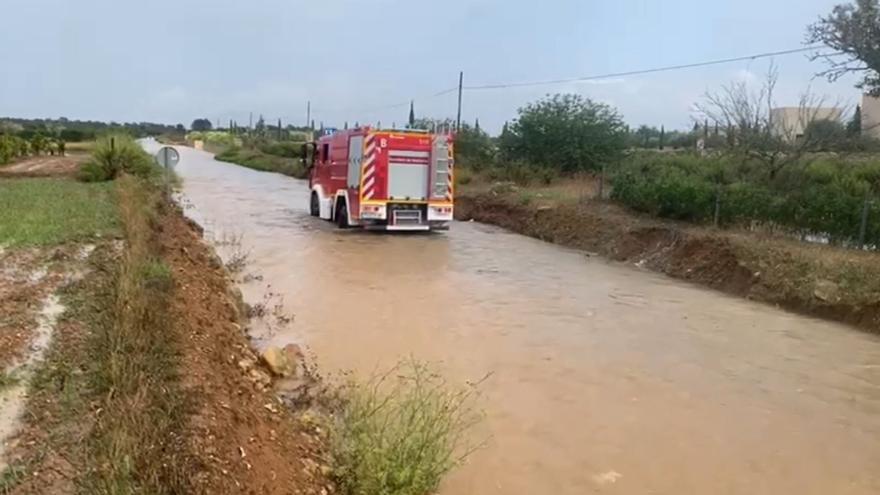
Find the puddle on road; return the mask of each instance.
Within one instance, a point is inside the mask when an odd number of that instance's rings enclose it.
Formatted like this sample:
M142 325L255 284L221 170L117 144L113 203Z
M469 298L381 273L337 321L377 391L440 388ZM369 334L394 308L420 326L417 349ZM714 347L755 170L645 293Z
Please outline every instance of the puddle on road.
M273 343L304 342L316 353L324 370L352 369L364 375L407 356L439 362L450 379L463 381L493 373L484 387L487 420L478 434L492 437L490 443L444 483L443 494L721 493L734 494L880 494L880 340L836 324L797 316L575 252L475 223L456 223L448 234L424 236L390 236L338 230L305 214L307 191L304 182L212 161L209 154L183 148L179 173L184 179L184 193L193 206L186 211L216 237L240 235L250 254L248 269L261 277L243 285L246 300L257 303L269 289L283 296L285 308L296 320L287 329L263 338Z

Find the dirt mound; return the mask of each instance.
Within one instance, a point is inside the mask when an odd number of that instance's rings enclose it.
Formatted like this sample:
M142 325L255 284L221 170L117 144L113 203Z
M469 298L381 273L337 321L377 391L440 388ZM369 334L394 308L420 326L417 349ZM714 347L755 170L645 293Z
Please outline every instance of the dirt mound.
M0 177L24 177L75 176L80 166L88 156L83 155L49 156L41 156L31 157L21 161L0 168Z
M181 333L184 386L192 392L195 408L188 437L192 451L201 457L201 472L195 474L196 484L202 493L320 493L329 485L320 467L325 465L322 439L313 426L299 421L272 393L250 379L237 363L244 359L257 360L241 327L239 302L230 291L230 282L211 251L202 243L196 230L178 211L164 215L160 237L166 261L172 269L175 281L174 309Z
M632 263L678 278L736 295L774 304L799 312L844 322L874 331L880 331L880 294L863 290L861 295L846 279L831 285L849 288L856 297L840 297L833 300L820 300L811 288L805 289L799 286L811 285L820 274L827 276L865 272L864 268L876 262L876 258L840 261L830 264L822 253L803 254L811 248L794 247L784 241L759 243L750 238L739 239L736 235L640 216L608 202L588 201L577 204L569 203L549 206L518 201L512 196L487 192L470 195L459 195L456 199L456 217L461 220L474 220L497 225L542 240L597 253L617 261Z

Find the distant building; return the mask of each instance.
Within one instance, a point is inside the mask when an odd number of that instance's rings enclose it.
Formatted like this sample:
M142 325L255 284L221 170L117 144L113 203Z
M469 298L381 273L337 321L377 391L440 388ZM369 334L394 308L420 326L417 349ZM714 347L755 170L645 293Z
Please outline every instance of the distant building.
M772 133L777 136L789 141L795 141L803 136L808 125L813 121L826 120L840 121L843 113L841 109L833 107L803 108L798 107L782 107L772 109L770 113Z
M880 98L874 97L867 95L863 95L861 107L861 125L862 135L877 139L880 139Z

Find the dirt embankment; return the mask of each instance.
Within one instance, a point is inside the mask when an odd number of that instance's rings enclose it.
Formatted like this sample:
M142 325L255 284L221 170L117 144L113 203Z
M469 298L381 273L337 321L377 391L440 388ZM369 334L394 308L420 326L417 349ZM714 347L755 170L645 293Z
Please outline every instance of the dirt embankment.
M197 226L186 220L176 208L171 208L162 221L159 235L166 263L171 267L175 282L174 313L182 339L182 366L184 386L192 395L194 413L187 434L192 452L200 455L201 471L195 475L196 484L203 493L321 493L328 484L320 468L325 464L322 437L316 433L315 428L284 407L270 389L266 389L245 370L241 363L259 361L242 329L243 314L239 298L226 272L209 247L202 243Z
M538 201L522 201L521 196L488 192L459 194L456 199L456 217L461 220L473 220L497 225L528 236L598 254L617 261L626 262L742 297L773 304L797 312L847 323L875 332L880 331L880 255L802 244L794 241L741 232L716 231L642 217L608 202L586 201L578 203L542 204Z
M245 310L226 270L208 245L202 242L199 229L185 218L176 206L162 204L150 225L158 256L171 273L169 325L151 327L169 342L167 360L173 370L161 375L160 394L179 395L182 402L166 415L161 411L143 411L142 417L135 408L130 418L113 417L119 406L107 407L125 392L96 393L95 376L123 372L129 363L119 369L94 369L103 365L99 348L101 327L120 338L114 314L119 295L118 276L128 252L120 243L103 241L91 255L81 278L58 291L67 310L59 321L46 356L28 382L28 395L18 430L1 459L9 462L7 471L0 470L0 493L25 494L95 492L126 486L136 491L158 486L167 492L243 494L317 494L333 492L328 476L325 433L303 411L286 408L270 385L271 379L245 334ZM22 348L32 332L35 303L56 285L52 269L38 280L30 274L45 263L29 259L15 265L27 268L31 281L2 306L15 319L4 322L23 332L1 341ZM138 429L157 429L153 421L167 423L157 428L168 433L154 444L139 447L138 455L151 458L111 459ZM23 255L3 256L5 271ZM62 254L82 252L75 244L57 252ZM142 402L141 396L122 397L122 401ZM143 462L150 463L149 475L139 470ZM34 259L53 259L53 250ZM152 383L157 377L143 376L136 379ZM16 353L3 351L3 359L12 359ZM115 461L127 470L118 471Z

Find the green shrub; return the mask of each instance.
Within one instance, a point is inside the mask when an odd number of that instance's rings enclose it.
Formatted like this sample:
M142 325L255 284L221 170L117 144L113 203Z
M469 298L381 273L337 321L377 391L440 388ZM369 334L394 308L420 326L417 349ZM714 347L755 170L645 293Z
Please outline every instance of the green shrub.
M277 156L289 158L302 158L302 142L288 141L273 141L260 146L259 149L264 153Z
M257 170L278 173L299 178L305 178L307 175L307 171L300 159L287 158L263 153L261 150L232 147L215 156L217 160L236 164Z
M78 179L89 182L95 182L113 180L122 172L144 178L156 178L161 172L151 156L130 136L120 134L108 136L98 140L92 154L92 160L81 167Z
M101 165L94 161L89 161L81 165L76 178L83 182L101 182L111 180L108 171Z
M6 164L17 158L27 155L30 151L28 142L20 137L9 135L0 135L0 165Z
M713 219L716 193L721 197L720 220L722 224L748 224L752 222L769 223L802 235L809 234L825 237L832 243L851 244L858 239L866 193L874 198L869 217L867 240L870 245L880 245L880 216L876 216L875 209L880 209L880 162L825 154L809 156L783 170L772 179L753 163L712 157L701 158L693 155L663 156L656 154L634 154L614 173L612 198L636 210L664 217L699 222Z
M465 436L480 418L472 406L475 395L474 387L454 389L427 366L408 360L387 373L364 384L350 386L343 394L346 406L331 431L331 446L333 461L333 474L342 493L348 495L426 495L436 491L443 476L460 463L474 448Z

